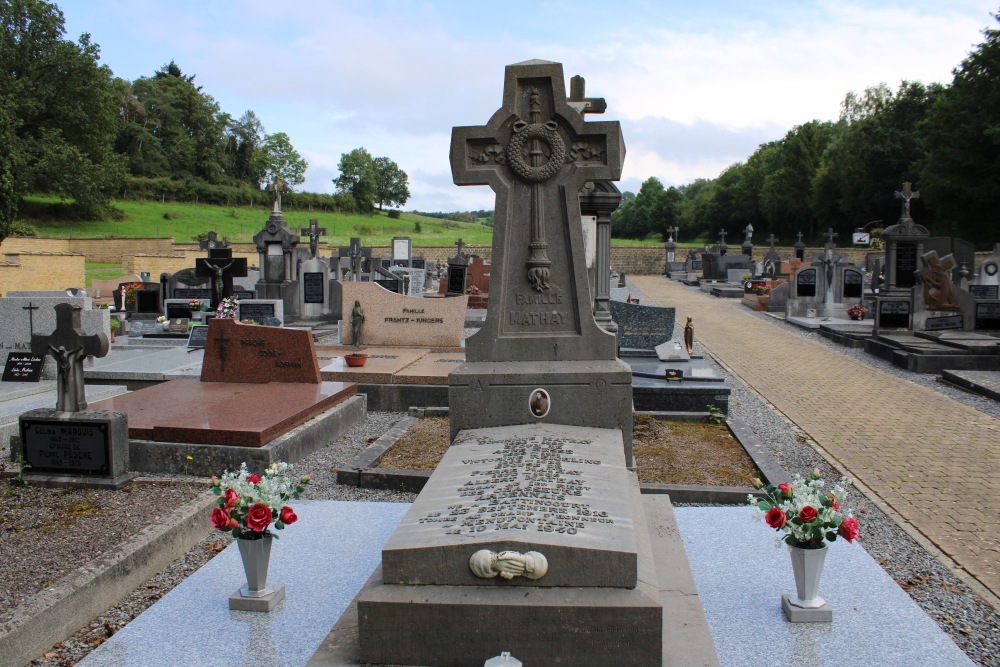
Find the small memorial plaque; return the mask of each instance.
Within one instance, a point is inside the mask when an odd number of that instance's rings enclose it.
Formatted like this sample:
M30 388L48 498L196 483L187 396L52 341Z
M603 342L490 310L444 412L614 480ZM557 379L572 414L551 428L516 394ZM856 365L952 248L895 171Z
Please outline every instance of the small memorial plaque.
M917 249L915 244L911 243L898 243L896 250L896 286L901 287L913 287L916 283L916 279L914 273L918 269L917 262Z
M255 292L247 290L233 290L232 297L238 301L244 299L255 299L256 297Z
M176 318L168 321L168 332L173 333L188 334L190 319L188 318Z
M861 298L863 294L863 277L860 272L852 270L845 270L843 277L843 298Z
M63 473L68 472L84 472L109 474L108 430L106 424L66 421L34 420L22 418L20 423L22 443L25 459L31 466L31 472Z
M449 265L448 272L447 293L452 294L465 294L466 271L466 267L455 265Z
M171 320L178 318L190 318L192 312L190 307L185 304L173 303L168 303L166 306L166 317Z
M888 328L908 328L910 325L910 301L882 301L879 303L878 320L879 327Z
M415 258L411 260L411 268L420 269L426 269L426 262L425 258Z
M692 260L691 263L691 272L700 271L703 269L703 260Z
M209 326L204 325L198 325L191 327L187 345L188 347L197 348L204 348L207 342Z
M304 303L324 303L324 274L321 272L303 272L303 299Z
M992 302L994 303L977 303L976 305L974 329L978 330L1000 330L1000 303Z
M796 279L796 295L800 297L814 297L816 294L816 269L808 269L800 271Z
M962 315L949 315L951 316L928 317L925 321L925 330L930 331L953 329L962 329L964 324L964 319Z
M679 369L671 368L665 369L665 377L666 381L671 382L679 382L683 380L683 371Z
M969 285L969 291L973 298L977 300L997 300L1000 296L997 285Z
M128 335L134 337L142 336L147 333L154 333L156 330L156 322L149 320L129 320L128 329Z
M8 354L2 377L2 382L38 382L39 380L44 360L42 356L26 353L12 352Z
M247 303L239 305L239 316L240 320L246 320L251 319L258 322L267 317L275 317L275 306L271 303Z
M176 299L200 300L206 302L211 302L213 295L211 288L177 288L173 290L173 298Z

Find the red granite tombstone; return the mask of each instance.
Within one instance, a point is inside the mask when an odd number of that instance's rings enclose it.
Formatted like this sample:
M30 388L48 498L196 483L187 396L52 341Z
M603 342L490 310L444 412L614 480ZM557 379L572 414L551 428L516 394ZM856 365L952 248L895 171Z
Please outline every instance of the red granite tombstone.
M320 376L311 331L275 327L248 325L242 324L232 319L213 318L209 323L209 331L202 368L201 382L258 383L278 382L289 383L320 383Z

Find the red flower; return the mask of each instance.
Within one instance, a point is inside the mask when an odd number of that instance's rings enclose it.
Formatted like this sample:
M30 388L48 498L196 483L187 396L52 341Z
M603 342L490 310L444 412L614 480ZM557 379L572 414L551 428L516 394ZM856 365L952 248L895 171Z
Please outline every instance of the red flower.
M246 521L248 529L253 532L263 532L267 529L272 520L272 513L270 508L263 504L258 503L250 507Z
M232 489L227 489L224 493L224 497L225 501L224 505L224 509L228 511L230 510L238 504L239 500L238 494Z
M297 516L294 512L292 508L288 506L283 506L280 511L279 517L281 522L286 525L291 525L297 521Z
M816 520L818 517L818 511L814 508L806 504L800 511L799 515L799 519L804 523L809 523Z
M791 498L793 494L792 483L782 483L777 487L783 496L787 498Z
M230 530L236 527L237 523L236 521L232 519L226 511L220 508L216 508L212 510L211 517L211 522L214 527L220 530Z
M759 477L751 478L751 483L754 488L759 489L765 487L762 481Z
M844 518L838 528L838 534L849 542L852 542L859 537L859 524L853 517Z
M256 473L250 475L247 479L247 483L254 485L258 484L262 479L260 475Z
M777 508L771 508L765 516L765 521L769 527L780 529L785 526L787 518L785 513L781 510Z

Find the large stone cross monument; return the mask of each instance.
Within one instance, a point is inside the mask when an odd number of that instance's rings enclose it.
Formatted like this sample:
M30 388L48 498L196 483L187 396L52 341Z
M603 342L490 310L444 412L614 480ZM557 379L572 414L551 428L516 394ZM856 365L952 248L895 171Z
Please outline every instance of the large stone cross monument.
M587 122L567 102L562 65L535 60L506 67L502 106L484 126L453 128L451 148L452 177L457 185L488 185L496 192L490 298L484 328L467 340L466 362L448 377L452 438L463 429L545 422L622 430L627 463L631 465L632 402L630 368L615 357L615 337L595 323L586 266L579 194L586 182L620 179L625 150L618 122Z

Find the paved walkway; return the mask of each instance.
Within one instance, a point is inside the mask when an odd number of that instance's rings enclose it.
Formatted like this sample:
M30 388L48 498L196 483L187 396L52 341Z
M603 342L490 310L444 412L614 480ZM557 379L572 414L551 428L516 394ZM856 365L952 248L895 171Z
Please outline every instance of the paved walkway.
M693 316L696 340L812 438L831 457L996 596L1000 596L1000 421L931 390L907 381L756 317L737 300L720 299L689 289L661 277L641 276L629 278L654 304L675 307L679 323Z

